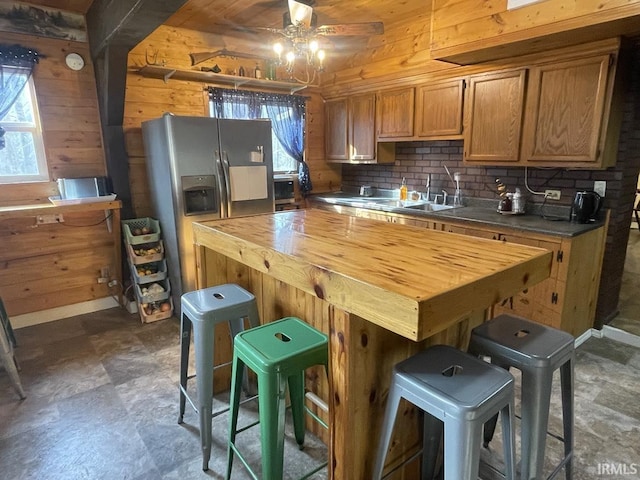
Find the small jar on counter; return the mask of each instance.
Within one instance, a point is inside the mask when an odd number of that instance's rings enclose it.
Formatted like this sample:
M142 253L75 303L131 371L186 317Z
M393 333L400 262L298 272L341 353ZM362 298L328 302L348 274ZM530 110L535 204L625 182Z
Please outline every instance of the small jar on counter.
M525 211L525 201L523 197L519 188L516 188L512 198L512 209L513 213L519 214L523 214Z

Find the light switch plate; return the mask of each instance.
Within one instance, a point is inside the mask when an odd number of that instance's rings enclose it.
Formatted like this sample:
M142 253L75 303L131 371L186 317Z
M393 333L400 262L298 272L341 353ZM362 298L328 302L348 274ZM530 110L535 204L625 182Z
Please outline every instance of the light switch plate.
M594 181L594 191L600 195L601 197L605 197L606 191L606 181Z

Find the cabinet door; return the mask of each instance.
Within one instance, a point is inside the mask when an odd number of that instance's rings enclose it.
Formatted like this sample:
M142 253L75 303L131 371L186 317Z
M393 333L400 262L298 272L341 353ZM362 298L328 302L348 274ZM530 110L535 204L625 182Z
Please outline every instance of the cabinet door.
M355 160L375 160L375 95L372 93L349 98L349 143L350 159Z
M523 133L522 159L527 161L563 163L580 162L596 162L599 158L605 100L607 96L607 82L610 58L609 54L594 57L539 66L531 69L527 100L527 108Z
M512 71L474 76L470 77L465 107L464 146L464 162L483 162L488 163L517 162L519 159L526 70Z
M414 103L414 87L380 92L377 99L377 114L378 130L377 135L378 139L408 137L413 137Z
M464 80L461 79L442 83L428 84L417 87L416 92L415 135L421 137L450 137L462 134L462 121Z
M348 160L347 101L344 99L327 101L325 105L325 146L327 159L332 160Z

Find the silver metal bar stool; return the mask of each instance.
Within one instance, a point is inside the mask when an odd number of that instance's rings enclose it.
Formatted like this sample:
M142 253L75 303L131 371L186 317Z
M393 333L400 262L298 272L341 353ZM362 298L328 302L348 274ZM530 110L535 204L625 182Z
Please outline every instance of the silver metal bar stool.
M522 373L521 398L521 480L537 480L543 478L543 471L553 375L556 369L560 368L563 421L564 458L548 478L554 478L564 467L567 480L572 480L572 462L574 443L574 391L573 384L574 338L568 333L511 315L501 315L472 330L469 352L475 355L490 356L493 363L507 369L511 367L519 369ZM493 436L496 423L495 417L485 425L484 442L487 446Z
M214 366L214 330L216 325L222 322L228 322L232 339L244 329L244 319L248 318L251 329L259 325L259 316L254 295L234 283L184 293L181 298L181 349L180 372L180 410L178 423L182 423L187 399L199 415L200 433L203 458L203 470L207 470L211 452L212 418L229 410L228 407L212 414L213 398L213 370L231 363ZM192 328L194 335L194 346L196 362L196 375L188 376L190 341ZM197 385L197 406L187 394L187 381L195 377ZM244 391L249 392L248 376L245 375Z
M2 300L0 298L0 359L6 370L13 385L21 400L27 398L21 383L18 371L18 365L14 355L15 339L9 318L4 307Z
M478 480L483 423L498 413L502 413L502 422L506 479L515 480L515 446L512 414L514 401L514 378L508 372L452 347L443 345L435 345L397 364L394 368L373 475L374 480L381 480L385 460L392 434L396 414L401 398L406 399L424 411L424 432L422 460L422 480L432 479L442 430L444 422L444 468L445 480Z

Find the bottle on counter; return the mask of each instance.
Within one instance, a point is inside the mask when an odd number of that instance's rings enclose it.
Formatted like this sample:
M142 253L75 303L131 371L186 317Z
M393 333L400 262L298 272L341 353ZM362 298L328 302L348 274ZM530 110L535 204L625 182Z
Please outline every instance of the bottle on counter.
M524 199L519 188L516 188L514 193L512 197L512 211L517 214L521 214L525 212L524 205Z
M408 192L407 186L406 183L406 179L407 178L403 177L402 182L400 189L400 200L407 200Z

